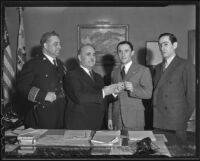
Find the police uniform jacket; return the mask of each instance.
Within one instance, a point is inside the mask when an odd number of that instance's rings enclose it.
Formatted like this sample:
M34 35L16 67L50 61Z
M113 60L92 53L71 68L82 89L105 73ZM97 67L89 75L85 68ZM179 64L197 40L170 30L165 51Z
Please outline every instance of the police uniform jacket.
M49 128L47 129L56 128L63 128L64 111L66 105L63 87L63 78L66 72L65 65L57 58L57 66L53 65L44 54L39 56L29 61L24 65L17 82L17 88L21 96L27 100L28 106L24 107L28 110L25 120L26 125L30 127L37 128ZM51 103L51 102L44 100L48 92L56 92L56 100Z

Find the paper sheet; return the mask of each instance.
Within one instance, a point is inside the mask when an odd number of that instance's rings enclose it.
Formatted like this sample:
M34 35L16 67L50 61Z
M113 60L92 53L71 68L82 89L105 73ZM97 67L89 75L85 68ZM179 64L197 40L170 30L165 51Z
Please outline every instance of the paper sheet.
M65 130L64 137L65 141L67 139L82 139L80 140L84 139L89 140L90 139L91 131L92 130Z
M150 137L152 141L156 141L156 139L152 131L128 131L129 139L131 140L138 141L136 140L141 140L147 137Z

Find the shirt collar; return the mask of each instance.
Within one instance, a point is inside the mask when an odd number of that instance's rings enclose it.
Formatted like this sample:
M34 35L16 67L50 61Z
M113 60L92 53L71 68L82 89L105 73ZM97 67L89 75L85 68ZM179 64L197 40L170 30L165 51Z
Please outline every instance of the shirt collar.
M50 56L44 53L43 53L52 64L54 64L54 62L52 61L55 59Z
M90 69L88 69L82 65L80 65L80 66L86 73L90 75L89 70Z
M176 55L174 55L172 56L167 59L166 60L167 67L169 64L170 64Z
M124 65L125 69L124 68L125 72L126 73L127 73L129 69L132 64L132 61L131 61L126 64L121 66L123 67Z

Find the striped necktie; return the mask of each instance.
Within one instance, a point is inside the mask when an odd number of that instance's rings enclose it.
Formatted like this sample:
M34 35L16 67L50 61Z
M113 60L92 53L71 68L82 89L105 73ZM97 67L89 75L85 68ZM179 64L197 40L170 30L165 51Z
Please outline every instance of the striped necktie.
M125 77L125 66L123 66L121 70L121 75L123 81Z
M163 72L166 70L167 66L167 62L168 61L164 60L163 65Z
M92 80L94 80L94 76L92 70L89 71L90 75L91 79L92 77Z

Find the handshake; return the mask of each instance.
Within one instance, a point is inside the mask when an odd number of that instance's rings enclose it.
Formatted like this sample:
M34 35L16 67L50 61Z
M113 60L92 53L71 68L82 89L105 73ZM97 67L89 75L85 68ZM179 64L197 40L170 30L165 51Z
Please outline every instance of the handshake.
M106 86L103 88L105 95L116 94L120 93L121 91L125 90L133 92L133 87L132 82L124 81L126 82L119 82L115 84L112 84L108 86Z

